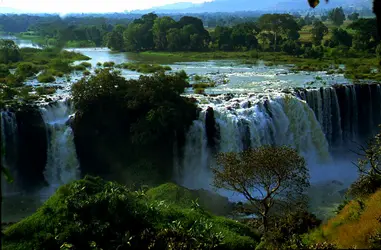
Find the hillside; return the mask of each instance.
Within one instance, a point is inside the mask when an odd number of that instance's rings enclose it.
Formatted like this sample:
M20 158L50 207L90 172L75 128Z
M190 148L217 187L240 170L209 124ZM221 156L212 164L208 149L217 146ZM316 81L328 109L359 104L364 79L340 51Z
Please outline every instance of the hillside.
M357 247L354 249L365 249L374 248L379 249L381 246L381 188L379 191L372 195L366 201L360 201L354 200L350 202L342 209L338 215L331 219L325 224L318 229L307 235L305 239L307 243L316 242L327 242L336 244L340 248L346 248Z

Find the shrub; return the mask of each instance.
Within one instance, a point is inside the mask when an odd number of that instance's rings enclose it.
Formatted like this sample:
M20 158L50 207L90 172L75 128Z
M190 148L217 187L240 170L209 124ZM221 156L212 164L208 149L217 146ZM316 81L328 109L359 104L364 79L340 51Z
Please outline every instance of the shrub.
M374 193L380 188L381 188L381 177L379 176L375 176L363 175L351 185L349 190L349 194L355 197L365 197L370 195Z
M115 63L111 61L112 62L104 62L103 65L104 67L108 67L109 68L114 66L115 64Z
M0 64L0 78L2 78L7 77L10 73L8 66L4 64Z
M87 62L83 62L79 64L87 68L91 68L92 67L91 63Z
M26 77L30 77L36 74L39 70L37 66L31 63L25 62L21 62L23 63L19 63L16 70L16 74L22 76Z
M36 91L38 94L39 95L50 95L55 93L56 91L56 89L51 87L38 87L37 86Z
M74 65L74 70L79 71L85 71L86 69L86 67L80 64L75 66Z
M42 74L38 75L37 80L42 83L47 83L54 82L55 80L54 76L51 74L47 72L43 72Z
M124 63L116 66L116 67L126 69L133 71L136 71L142 73L154 73L167 71L172 69L168 66L163 66L156 64L149 64L131 63Z
M87 76L91 74L90 71L86 70L83 72L83 75Z

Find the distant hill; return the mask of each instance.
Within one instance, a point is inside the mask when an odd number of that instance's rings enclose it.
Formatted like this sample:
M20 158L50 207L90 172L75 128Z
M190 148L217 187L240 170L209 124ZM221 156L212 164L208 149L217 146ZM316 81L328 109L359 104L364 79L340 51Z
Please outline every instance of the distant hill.
M143 10L132 11L132 13L146 13L150 12L163 13L191 13L214 12L227 12L250 11L267 11L271 12L276 11L283 11L306 10L311 9L306 0L270 0L266 1L256 0L215 0L210 2L206 2L199 4L195 4L188 2L184 2ZM356 8L371 8L371 0L335 0L328 3L323 2L315 9L328 9L340 6Z

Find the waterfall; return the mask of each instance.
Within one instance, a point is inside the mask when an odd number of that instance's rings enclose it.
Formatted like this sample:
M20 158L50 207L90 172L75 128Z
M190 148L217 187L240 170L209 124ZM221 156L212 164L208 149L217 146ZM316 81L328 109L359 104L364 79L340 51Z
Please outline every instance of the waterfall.
M15 161L17 158L16 153L17 155L17 122L15 113L8 111L1 111L1 147L2 151L1 160L1 164L8 169L14 181L13 183L8 183L2 175L2 195L7 196L15 194L19 192L18 181L18 174L16 170Z
M195 121L187 134L181 176L177 181L181 184L190 188L208 187L212 178L209 167L214 163L214 158L212 154L207 142L205 118L207 109L213 107L217 127L218 125L219 137L217 152L238 152L250 147L257 147L263 145L288 145L295 148L312 162L328 162L330 159L328 144L321 127L315 116L314 112L305 101L301 100L294 96L286 94L279 94L275 96L269 96L265 98L251 97L246 97L223 101L223 96L218 100L211 98L207 105L199 104L202 109L199 119ZM255 104L247 105L248 102Z
M62 101L52 105L41 108L41 113L46 126L48 142L47 163L45 169L44 176L50 187L55 188L63 184L65 184L73 180L79 179L80 175L79 164L77 158L74 141L73 132L69 124L68 125L70 117L73 113L70 103L66 101Z
M179 172L176 180L181 182L184 186L191 188L207 188L210 182L210 178L211 174L208 164L210 164L212 159L211 154L211 150L207 146L207 139L205 125L205 113L200 113L200 117L199 120L195 120L191 126L187 134L185 144L183 159L181 163Z

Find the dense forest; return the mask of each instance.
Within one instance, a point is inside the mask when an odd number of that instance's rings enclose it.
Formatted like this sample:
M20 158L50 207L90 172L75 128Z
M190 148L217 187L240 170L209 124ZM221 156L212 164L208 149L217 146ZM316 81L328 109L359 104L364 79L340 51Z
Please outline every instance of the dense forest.
M244 51L253 50L277 52L283 52L295 56L303 56L309 58L321 58L327 48L338 48L340 54L363 52L374 54L380 39L377 35L376 18L360 18L358 13L345 14L342 8L336 8L321 16L305 16L285 14L266 14L258 17L244 18L238 23L229 17L225 17L228 21L214 23L215 28L206 27L205 22L197 17L186 16L174 18L167 16L159 16L153 13L147 14L135 19L73 16L62 19L58 16L1 16L0 21L4 32L21 32L22 37L34 39L43 45L50 46L55 45L63 41L70 47L93 47L106 46L116 51L130 51L134 52L149 51Z

